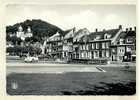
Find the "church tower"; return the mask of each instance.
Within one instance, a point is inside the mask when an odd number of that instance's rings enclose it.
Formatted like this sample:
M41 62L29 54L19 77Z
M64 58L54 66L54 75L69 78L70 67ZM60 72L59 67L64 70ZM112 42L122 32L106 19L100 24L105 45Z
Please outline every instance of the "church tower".
M31 33L31 28L29 26L27 29L28 34L29 33Z
M26 37L32 37L33 35L30 27L28 27L27 30Z
M17 30L16 35L17 37L22 39L23 41L25 39L24 34L24 32L22 27L21 24L18 28L18 32Z
M22 32L23 30L22 26L20 25L18 29L18 32Z

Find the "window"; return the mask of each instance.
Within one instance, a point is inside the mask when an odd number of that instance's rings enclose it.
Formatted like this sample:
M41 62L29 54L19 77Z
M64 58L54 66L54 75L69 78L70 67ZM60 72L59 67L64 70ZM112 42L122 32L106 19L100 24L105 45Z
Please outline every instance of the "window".
M106 57L109 57L109 51L107 49L106 53Z
M84 58L87 58L87 52L84 52Z
M96 43L96 49L99 49L99 43Z
M106 48L109 48L109 42L106 42Z
M94 58L98 58L99 56L99 51L94 51Z
M115 53L115 49L112 49L112 52Z
M91 52L88 52L88 58L92 59L91 58Z
M127 52L131 52L131 48L129 47L127 47L126 50Z
M84 46L84 50L86 50L86 45L82 45Z
M120 44L124 44L124 39L120 39Z
M104 36L104 39L108 39L112 36L111 35L106 33Z
M94 47L95 45L93 42L92 45L92 49L96 48Z
M86 50L89 50L88 45L86 45Z
M82 50L83 49L81 44L80 46L80 50Z
M120 49L119 51L120 53L124 53L124 49Z
M106 53L104 49L102 52L102 57L105 57L106 55Z
M64 52L64 57L66 57L66 52Z
M62 42L58 42L58 45L62 45Z
M133 38L127 38L127 43L132 43L133 42Z
M98 36L95 37L95 40L99 40L101 38L99 34Z
M83 50L85 50L85 45L83 45Z
M87 52L82 52L81 55L82 58L86 58L87 56Z
M120 49L120 53L122 53L122 49Z
M105 43L102 43L102 48L105 48Z
M82 51L81 55L82 59L84 57L84 53Z
M120 48L120 52L121 54L121 50Z

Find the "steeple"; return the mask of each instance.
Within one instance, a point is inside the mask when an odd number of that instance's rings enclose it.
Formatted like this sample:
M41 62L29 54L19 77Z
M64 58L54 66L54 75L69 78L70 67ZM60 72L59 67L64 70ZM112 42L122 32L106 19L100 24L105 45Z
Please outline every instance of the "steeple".
M23 30L22 26L20 25L18 29L19 32L22 32Z
M28 37L32 37L33 35L31 31L31 29L28 25L27 31L25 36Z
M27 33L31 33L31 28L29 26L27 29Z
M122 29L122 25L119 25L119 29Z

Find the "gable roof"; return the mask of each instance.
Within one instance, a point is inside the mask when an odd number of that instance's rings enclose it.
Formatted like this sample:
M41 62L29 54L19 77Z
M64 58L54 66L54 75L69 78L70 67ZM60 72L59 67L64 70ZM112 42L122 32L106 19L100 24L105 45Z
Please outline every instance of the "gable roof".
M136 32L134 31L130 31L126 32L128 31L124 31L120 34L120 38L123 38L124 39L128 37L136 36Z
M67 32L64 37L64 39L72 38L74 35L74 28L66 31Z
M49 36L49 40L52 40L56 37L60 36L60 33L58 31L57 33L50 37Z
M120 38L124 38L123 39L125 38L127 33L124 31L122 33L121 31Z
M74 34L74 41L80 41L83 36L88 35L90 34L89 30L86 28L82 28L84 29L81 29Z
M129 36L136 36L136 32L134 31L128 31L126 35L126 37Z
M105 34L109 35L111 36L107 39L112 39L118 32L120 29L109 29L111 30L107 30L96 32L92 32L89 36L90 39L88 40L94 40L98 37L100 38L97 40L101 40L104 39Z

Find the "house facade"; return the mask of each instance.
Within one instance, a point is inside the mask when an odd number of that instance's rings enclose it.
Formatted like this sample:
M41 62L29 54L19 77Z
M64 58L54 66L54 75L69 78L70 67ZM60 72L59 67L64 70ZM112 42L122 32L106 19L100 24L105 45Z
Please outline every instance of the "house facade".
M126 30L121 33L119 37L118 35L118 37L115 42L117 42L111 47L112 49L112 60L115 61L135 61L136 59L136 27L134 27L133 31L132 28L126 28Z
M62 52L63 50L63 37L59 32L55 32L57 33L47 39L45 42L43 48L44 46L44 53L43 54L47 53L52 56L56 58L62 58L63 54Z
M68 60L74 60L72 59L79 60L100 60L119 61L135 61L136 59L136 27L127 29L125 31L123 30L121 25L119 25L119 27L115 29L110 29L106 30L104 29L100 31L97 30L99 29L95 29L95 32L89 32L89 30L85 28L81 29L77 31L75 30L77 29L73 28L67 31L63 34L58 32L50 37L44 38L44 40L43 44L41 43L37 43L35 44L40 44L39 47L42 51L41 54L47 54L54 58L56 58ZM33 35L30 27L28 27L26 33L20 25L18 29L18 30L14 36L15 36L21 39L22 40L21 45L21 46L24 45L28 46L30 43L26 42L28 43L24 44L25 39L28 37L32 37Z
M123 32L121 24L119 27L115 29L109 29L107 30L103 29L102 31L98 31L98 29L95 30L95 32L90 32L85 28L79 30L76 33L75 28L69 30L65 36L61 36L58 32L49 38L46 42L47 53L51 54L53 56L57 56L58 58L70 60L75 59L80 60L94 60L99 59L97 60L103 59L113 61L124 61L126 54L128 59L136 59L131 57L134 56L135 58L136 46L136 31L131 29Z
M88 34L83 35L85 36L80 37L79 41L74 42L74 44L73 45L75 50L74 51L75 59L87 59L91 60L96 59L104 59L111 60L111 54L112 56L111 50L111 46L116 38L117 35L118 37L120 33L121 35L122 29L122 27L120 26L116 29L112 29L108 30L98 31L96 28L96 31Z
M73 53L73 40L75 33L75 28L74 28L70 30L69 31L64 37L63 40L63 59L68 59L66 60L72 59Z
M88 29L84 28L82 29L81 29L75 33L73 40L73 57L71 58L76 59L82 59L87 58L88 46L86 43L88 38L88 36L90 33Z

